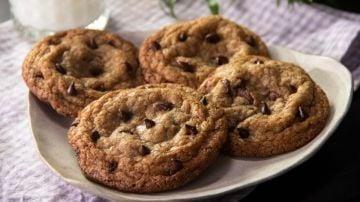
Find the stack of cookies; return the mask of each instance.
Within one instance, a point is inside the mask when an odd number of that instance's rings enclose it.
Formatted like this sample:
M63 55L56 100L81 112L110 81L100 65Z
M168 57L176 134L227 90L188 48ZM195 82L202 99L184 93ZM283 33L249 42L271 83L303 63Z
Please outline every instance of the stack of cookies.
M68 132L69 143L75 152L80 168L88 179L125 192L147 193L169 190L182 186L194 179L206 170L216 159L221 150L226 155L241 157L267 157L295 150L312 140L325 126L329 112L328 99L322 90L300 66L271 59L265 44L254 32L233 22L218 16L207 16L192 21L182 22L166 27L146 38L139 50L130 42L117 35L103 31L80 29L66 31L47 37L36 44L27 56L23 64L23 77L31 92L41 100L48 103L57 113L75 118Z

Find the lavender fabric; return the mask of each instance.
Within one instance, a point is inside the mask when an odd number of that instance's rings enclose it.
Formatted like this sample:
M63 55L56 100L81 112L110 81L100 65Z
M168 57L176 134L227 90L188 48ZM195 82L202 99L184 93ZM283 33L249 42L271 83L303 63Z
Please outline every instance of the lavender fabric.
M30 131L27 110L27 96L28 90L21 78L21 63L33 44L23 38L15 31L11 22L0 23L0 135L0 201L100 201L105 200L80 190L66 183L48 169L39 157ZM284 2L277 7L276 1L248 0L235 1L223 0L221 4L221 12L224 16L250 28L259 34L267 44L282 46L307 53L332 57L346 65L352 73L355 81L355 87L358 88L360 84L360 38L358 34L360 29L360 15L343 12L319 5L301 5L289 6ZM159 5L159 1L149 1L143 0L131 1L119 0L121 1L108 0L107 4L111 14L111 18L108 29L114 32L156 30L163 26L176 21L164 13ZM175 8L180 20L191 19L199 16L210 14L204 1L179 1ZM242 194L233 193L216 199L222 201L236 201Z

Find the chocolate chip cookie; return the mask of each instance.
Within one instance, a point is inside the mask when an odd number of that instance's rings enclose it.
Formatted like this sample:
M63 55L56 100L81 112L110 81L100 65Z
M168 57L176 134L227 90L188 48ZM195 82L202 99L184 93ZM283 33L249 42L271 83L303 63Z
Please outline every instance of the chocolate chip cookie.
M135 87L143 82L137 58L138 49L129 42L114 34L108 32L102 31L82 29L76 29L58 33L45 38L37 43L28 54L23 64L23 70L22 74L25 81L31 92L36 95L39 99L50 104L58 113L68 116L75 117L80 110L89 103L103 95L108 91L124 88Z
M207 16L192 21L180 22L164 28L148 37L143 43L140 49L140 61L145 80L150 83L160 83L164 82L171 83L178 83L192 87L196 89L208 75L218 67L228 63L234 57L241 55L257 55L268 56L268 52L266 46L256 34L248 29L219 16Z
M157 192L176 188L185 184L192 180L197 176L214 161L226 139L227 128L223 111L215 108L211 102L203 103L201 95L190 88L172 84L161 84L157 85L147 85L137 88L114 91L107 94L85 107L73 124L68 133L69 142L76 153L79 165L86 177L92 180L121 191L142 193Z
M224 108L229 124L229 136L224 150L231 155L245 157L265 157L286 152L291 151L305 144L314 138L322 129L326 123L329 112L329 105L328 100L325 94L322 90L310 77L303 69L293 64L271 60L267 58L258 56L245 56L234 59L232 63L217 69L199 88L200 93L205 93L208 101L216 102L220 106Z

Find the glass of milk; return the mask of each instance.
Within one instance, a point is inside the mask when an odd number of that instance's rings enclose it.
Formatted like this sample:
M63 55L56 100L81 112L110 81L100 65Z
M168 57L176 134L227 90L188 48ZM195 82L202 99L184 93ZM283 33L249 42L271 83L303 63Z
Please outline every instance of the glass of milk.
M10 0L11 10L13 21L16 29L24 36L31 39L38 39L46 35L59 31L68 29L81 27L95 29L103 29L106 27L109 17L109 13L106 8L104 0Z

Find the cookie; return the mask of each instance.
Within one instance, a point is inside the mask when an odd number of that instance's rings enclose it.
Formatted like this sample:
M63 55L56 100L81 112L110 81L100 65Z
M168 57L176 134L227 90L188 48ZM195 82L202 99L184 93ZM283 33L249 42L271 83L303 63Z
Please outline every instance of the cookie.
M233 57L240 55L257 55L268 56L268 52L266 46L256 34L248 29L219 16L207 16L191 21L180 22L166 27L146 38L140 48L140 61L145 80L150 83L177 83L192 87L197 88L206 77L217 68L231 61Z
M226 138L227 127L223 111L214 107L212 103L203 103L201 95L194 90L187 87L182 87L178 85L164 84L157 85L147 85L136 88L115 91L107 94L85 107L73 124L68 133L69 142L76 154L81 169L87 178L102 184L125 192L148 193L173 189L183 185L192 180L205 170L216 158Z
M58 33L45 38L38 42L31 50L26 57L23 66L22 74L25 81L31 92L41 100L48 103L59 113L68 116L75 117L79 111L92 101L100 97L108 91L125 88L134 87L144 82L143 81L138 62L137 57L138 52L136 47L129 42L114 34L104 31L81 29L76 29Z
M302 146L311 140L322 130L326 123L329 112L329 103L326 95L322 90L310 77L303 69L293 64L271 60L267 58L256 56L244 56L232 61L232 63L217 69L199 88L200 92L206 94L206 98L224 108L229 124L229 137L224 149L229 155L244 157L266 157L294 150Z

